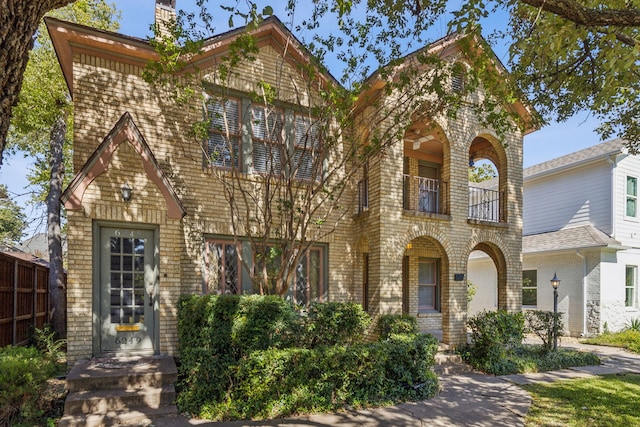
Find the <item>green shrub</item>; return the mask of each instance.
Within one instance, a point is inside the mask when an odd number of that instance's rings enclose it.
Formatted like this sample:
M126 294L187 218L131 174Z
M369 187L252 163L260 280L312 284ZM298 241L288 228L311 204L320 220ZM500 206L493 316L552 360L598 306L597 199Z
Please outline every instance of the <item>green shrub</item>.
M640 332L640 318L633 318L626 324L625 329L634 331L639 332Z
M325 303L314 303L309 306L304 323L303 341L302 346L310 348L315 348L319 346L344 345L355 343L361 341L365 331L371 322L371 317L365 312L360 304L354 303L327 302Z
M466 324L471 330L472 346L464 350L463 354L468 362L478 369L485 371L495 364L506 363L517 348L521 347L524 334L524 317L522 313L509 313L503 310L497 311L484 311L468 319Z
M431 336L420 335L415 337L404 336L381 342L348 346L326 346L315 349L272 349L254 352L248 357L240 361L234 373L233 387L229 399L205 404L199 415L209 419L260 418L283 417L298 413L326 412L342 408L347 405L356 407L374 404L388 404L402 401L429 398L438 391L437 378L431 369L438 342Z
M604 333L599 336L587 339L585 343L591 344L615 346L625 348L636 353L640 353L640 332L630 329L615 333Z
M206 418L225 419L284 416L297 413L332 410L347 405L366 405L429 397L437 390L436 378L431 369L438 342L432 336L412 335L390 335L386 341L363 345L360 340L371 320L359 304L325 303L312 305L305 316L299 316L287 302L276 297L220 295L183 297L179 304L178 323L180 358L177 403L181 411L199 415ZM292 348L292 344L304 344L309 348Z
M388 338L392 335L403 334L408 334L413 335L418 333L418 328L417 319L412 316L404 314L399 315L381 315L378 319L376 325L380 340L384 340Z
M46 384L47 380L55 374L57 367L52 358L33 347L18 347L8 346L0 349L0 425L36 425L43 412L38 406L38 400Z
M554 336L554 323L557 322L557 326L558 336L561 336L561 331L563 330L562 313L555 314L551 311L534 310L525 312L525 317L528 331L537 335L542 341L542 351L547 352L553 350Z
M489 374L498 375L505 375L519 373L531 373L562 369L574 366L594 365L598 365L600 361L599 357L592 353L563 349L559 349L556 351L549 351L543 350L541 346L535 346L525 345L516 349L512 352L499 359L487 360L478 360L469 355L469 349L465 349L462 354L463 358L471 364L477 369Z
M252 295L240 297L239 309L233 318L232 335L232 345L237 351L237 357L241 358L256 350L263 350L274 347L279 348L290 346L293 340L299 338L295 335L299 332L298 317L290 303L277 296L264 296Z

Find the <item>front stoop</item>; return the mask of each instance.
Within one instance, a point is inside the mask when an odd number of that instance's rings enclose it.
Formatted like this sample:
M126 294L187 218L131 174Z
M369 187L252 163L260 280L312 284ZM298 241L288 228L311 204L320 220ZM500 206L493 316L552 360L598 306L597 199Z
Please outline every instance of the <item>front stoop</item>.
M97 426L130 425L142 426L151 424L154 418L176 415L177 409L173 402L175 398L175 383L177 379L177 369L173 358L169 356L150 356L131 358L96 358L77 362L67 376L67 385L68 395L65 402L64 414L59 422L58 427L90 427Z
M447 375L453 375L464 374L474 372L473 368L462 360L461 356L451 351L447 348L439 348L439 350L434 357L435 361L433 369L438 376Z

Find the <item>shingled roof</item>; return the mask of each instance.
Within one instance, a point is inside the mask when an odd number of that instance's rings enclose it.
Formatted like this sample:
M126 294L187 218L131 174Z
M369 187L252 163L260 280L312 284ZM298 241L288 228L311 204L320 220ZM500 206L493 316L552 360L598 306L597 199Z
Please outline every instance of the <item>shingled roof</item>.
M566 228L556 231L529 235L523 236L523 253L533 253L594 248L626 249L620 242L612 238L597 228L590 225L581 226Z
M624 140L620 139L614 139L576 152L525 168L523 172L523 176L525 180L548 173L590 162L601 158L603 159L613 155L621 153L624 146Z

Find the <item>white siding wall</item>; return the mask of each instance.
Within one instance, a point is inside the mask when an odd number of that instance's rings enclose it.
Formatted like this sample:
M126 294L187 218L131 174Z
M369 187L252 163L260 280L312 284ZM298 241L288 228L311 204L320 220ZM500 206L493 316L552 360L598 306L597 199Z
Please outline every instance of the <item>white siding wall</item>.
M615 172L615 211L614 215L616 223L613 237L619 241L624 245L629 246L640 247L640 208L638 218L630 218L625 216L626 210L626 179L628 175L636 177L640 184L640 158L637 156L622 155L618 157L618 163Z
M537 270L538 288L536 310L553 311L553 289L550 282L555 273L561 281L558 290L558 311L564 313L563 320L565 328L565 332L572 336L579 336L583 331L583 261L574 253L558 254L524 255L523 264L523 270Z
M476 257L477 251L472 253L472 258L469 260L467 272L468 279L476 288L476 292L468 307L468 312L470 316L474 315L484 310L489 311L493 311L497 309L497 271L493 260L483 253L481 257Z
M618 331L624 328L629 321L634 318L640 318L640 311L638 307L637 288L636 283L636 300L633 307L625 307L625 267L628 265L637 265L640 269L640 249L633 249L631 250L621 251L616 254L603 254L601 272L601 296L602 306L601 310L602 314L601 327L604 327L604 323L607 322L607 328L611 331Z
M523 234L527 235L559 230L567 227L591 224L606 233L611 233L611 167L606 160L534 180L525 180L524 187L523 216L524 225Z

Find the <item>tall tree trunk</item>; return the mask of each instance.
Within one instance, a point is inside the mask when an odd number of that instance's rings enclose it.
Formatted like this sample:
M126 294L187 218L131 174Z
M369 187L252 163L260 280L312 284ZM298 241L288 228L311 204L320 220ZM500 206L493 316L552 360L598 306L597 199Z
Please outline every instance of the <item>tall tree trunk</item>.
M49 321L59 337L66 337L66 294L64 278L61 230L61 199L64 171L63 147L67 128L65 114L60 114L53 126L50 135L50 163L51 169L49 191L46 198L47 214L47 232L50 261L49 280L49 288L51 300L51 312Z
M50 10L61 7L73 2L72 0L0 0L0 164L2 164L2 156L10 123L12 107L16 104L21 87L24 73L29 57L29 52L33 46L34 35L43 16Z

